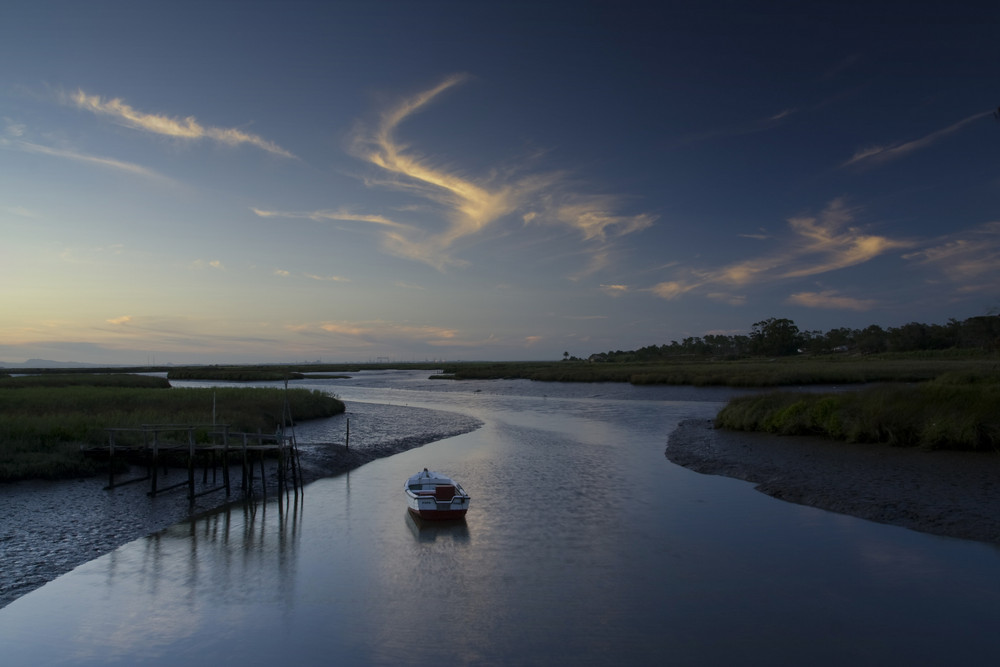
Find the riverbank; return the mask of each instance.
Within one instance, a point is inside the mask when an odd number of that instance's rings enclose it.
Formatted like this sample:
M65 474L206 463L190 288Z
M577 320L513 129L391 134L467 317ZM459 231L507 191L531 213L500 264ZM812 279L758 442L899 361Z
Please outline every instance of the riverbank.
M1000 454L947 451L923 451L879 445L849 444L821 438L773 435L715 429L709 420L691 420L682 422L669 438L665 456L672 462L703 474L722 475L755 483L757 490L779 499L933 534L1000 544Z
M191 505L184 488L149 498L148 483L136 483L105 491L106 477L100 476L68 481L28 481L0 484L0 596L0 608L78 566L110 552L127 543L162 530L174 524L233 503L244 502L238 490L228 499L222 491L199 497ZM399 406L358 403L351 406L352 429L350 450L341 444L299 444L303 483L348 472L368 462L473 430L480 425L475 420L449 413ZM268 498L277 493L276 480L270 480ZM186 471L176 469L169 474L179 479L186 475Z

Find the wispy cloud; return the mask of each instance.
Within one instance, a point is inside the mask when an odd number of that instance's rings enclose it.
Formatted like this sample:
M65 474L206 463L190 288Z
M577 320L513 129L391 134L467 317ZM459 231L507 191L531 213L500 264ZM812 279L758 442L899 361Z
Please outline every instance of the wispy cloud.
M6 148L20 151L76 161L125 172L144 177L165 181L171 181L171 179L145 167L132 163L105 157L88 154L66 149L62 149L22 140L0 139L0 148Z
M326 276L314 274L305 274L307 278L318 281L325 282L352 282L351 279L345 277L334 275L328 275Z
M864 234L859 228L850 226L855 213L846 207L842 199L836 199L817 217L800 217L788 219L789 225L799 238L786 258L790 266L779 274L779 278L792 278L820 274L864 263L889 251L912 246L910 241L894 240L881 236Z
M518 209L523 195L519 188L507 187L492 189L433 165L429 160L398 141L395 136L399 127L408 117L421 110L442 93L466 80L465 75L453 75L434 87L402 101L382 114L374 129L359 133L352 147L355 155L403 180L399 185L420 197L444 207L448 221L447 230L417 238L401 231L386 232L385 247L394 254L428 263L440 269L454 262L446 251L458 239L475 233L498 218Z
M327 322L312 325L308 325L299 329L301 331L317 330L323 333L353 340L367 345L386 344L398 345L418 342L426 345L455 344L460 342L457 329L422 325L412 325L383 321L361 322Z
M529 335L513 335L509 338L480 333L473 336L467 332L457 328L379 320L352 321L348 320L305 322L285 325L284 329L295 337L291 340L310 341L310 345L327 345L341 350L350 349L362 353L375 353L454 348L455 349L490 348L526 349L541 340L541 336Z
M118 98L105 99L98 95L89 95L80 89L64 97L69 104L98 115L110 116L128 127L169 137L190 140L207 139L230 146L249 145L282 157L291 158L295 156L275 143L258 136L236 128L225 128L200 125L193 115L182 119L160 114L141 112Z
M205 269L226 270L221 260L211 260L197 259L191 263L191 267L197 269Z
M977 120L989 116L993 112L987 111L970 116L942 129L938 130L918 139L899 144L879 145L867 147L857 150L853 156L840 166L846 167L853 165L876 165L885 163L930 146Z
M742 306L746 304L747 299L746 295L738 294L734 294L727 292L708 292L706 296L714 301L725 303L734 306Z
M904 258L940 272L948 281L960 284L965 291L1000 290L1000 221L992 221L976 228L958 233L939 239L936 244L922 250L904 255Z
M688 134L679 139L680 145L685 145L707 141L748 135L766 131L779 127L788 119L801 111L797 108L785 108L768 116L753 118L742 117L737 121L727 125Z
M665 281L655 285L649 289L653 294L666 300L672 300L701 286L701 283L695 282L688 283L680 281Z
M620 284L603 284L599 287L602 291L611 296L619 296L625 294L630 291L628 285Z
M357 214L344 210L321 210L306 212L283 211L267 210L254 207L250 209L258 216L265 218L292 218L307 219L317 221L329 221L362 222L396 228L414 230L411 226L396 222L383 216L367 214Z
M692 291L711 286L741 287L762 282L786 280L821 274L865 263L891 250L912 247L912 242L866 234L852 224L855 212L847 207L842 199L838 198L830 202L818 216L805 216L790 218L787 223L792 234L780 249L771 254L753 258L714 269L692 269L688 277L660 283L649 289L658 297L670 300Z
M787 299L787 303L806 307L830 309L840 309L862 311L870 310L877 306L877 301L869 299L859 299L840 295L833 289L820 292L802 292L793 294Z
M67 263L82 264L99 264L108 262L110 258L121 255L126 252L124 244L111 244L106 246L93 246L87 247L83 246L69 247L63 248L58 255L60 260Z
M745 233L739 234L739 237L752 239L759 240L766 240L772 238L772 235L762 229L758 232L754 233Z
M20 206L11 206L9 207L3 207L2 211L10 215L27 219L40 219L40 214L31 209Z
M403 100L379 114L375 122L358 130L351 145L351 151L355 156L379 169L387 177L367 180L368 186L397 189L412 195L423 210L429 204L439 212L444 225L430 226L413 222L402 222L381 214L361 214L343 209L306 212L288 212L254 209L258 216L370 223L380 232L384 252L428 264L440 270L467 263L452 254L457 241L471 239L488 227L517 213L522 224L543 224L567 226L577 231L585 242L602 242L647 228L656 218L650 214L624 215L617 211L618 198L610 195L582 194L570 191L561 173L530 173L515 169L478 179L467 176L455 168L440 166L409 144L397 138L402 125L411 116L425 109L446 91L466 81L468 76L459 74L448 77L435 86Z
M578 229L586 240L604 240L609 236L623 236L649 227L655 220L655 215L641 214L628 216L615 214L612 210L617 203L617 198L608 196L592 196L572 195L571 200L554 208L555 218L561 222Z

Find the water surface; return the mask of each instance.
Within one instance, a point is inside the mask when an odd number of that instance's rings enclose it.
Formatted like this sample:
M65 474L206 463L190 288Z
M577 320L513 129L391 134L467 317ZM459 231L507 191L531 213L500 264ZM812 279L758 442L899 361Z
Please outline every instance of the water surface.
M418 373L375 373L350 381L308 381L304 385L334 391L351 404L383 404L451 412L483 422L480 428L312 484L297 498L220 512L134 542L79 568L0 610L0 640L4 665L191 664L654 664L932 664L984 662L994 656L1000 617L1000 551L988 545L922 534L774 500L741 481L697 474L670 463L663 454L668 435L681 419L712 417L731 391L509 381L462 383L430 381ZM465 523L421 526L407 515L402 489L404 479L425 466L456 477L474 498ZM300 426L300 439L342 439L342 420Z

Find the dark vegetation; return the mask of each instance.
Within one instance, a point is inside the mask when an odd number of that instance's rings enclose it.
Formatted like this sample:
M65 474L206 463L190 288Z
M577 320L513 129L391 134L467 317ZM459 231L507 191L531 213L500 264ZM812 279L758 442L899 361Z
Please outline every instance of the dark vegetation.
M672 341L668 344L647 346L633 351L612 351L590 355L588 361L624 363L653 362L691 358L732 360L753 357L774 357L807 354L811 355L907 353L950 350L961 350L990 354L997 352L1000 347L1000 315L974 317L961 321L950 319L945 325L913 323L886 329L874 324L862 329L836 328L824 333L819 331L801 331L791 319L771 318L755 323L748 335L712 335L685 338L682 342Z
M109 427L136 427L146 424L213 424L213 407L216 424L228 424L231 430L273 432L280 422L286 397L294 419L301 420L330 416L344 411L344 404L336 398L320 392L301 389L257 388L177 388L160 390L170 385L162 378L122 374L113 376L85 374L11 377L0 379L0 481L34 478L60 479L98 473L97 463L83 455L82 449L107 444Z
M444 374L430 377L441 379L527 379L539 381L584 382L629 382L633 384L666 384L701 386L768 387L811 384L855 384L877 382L915 382L933 379L947 372L978 371L997 362L983 356L943 352L902 355L881 355L869 357L845 356L810 357L802 356L767 359L754 358L739 360L688 359L653 363L627 362L617 363L563 362L467 362L442 365Z
M87 374L68 374L58 373L42 375L27 375L15 377L0 377L0 389L49 388L80 387L109 387L147 389L169 389L171 385L167 379L156 376L123 373Z
M881 443L925 449L953 449L998 452L1000 443L1000 374L990 373L948 373L927 382L915 385L882 384L850 392L812 394L777 392L735 398L716 416L716 427L790 435L818 435L855 443Z

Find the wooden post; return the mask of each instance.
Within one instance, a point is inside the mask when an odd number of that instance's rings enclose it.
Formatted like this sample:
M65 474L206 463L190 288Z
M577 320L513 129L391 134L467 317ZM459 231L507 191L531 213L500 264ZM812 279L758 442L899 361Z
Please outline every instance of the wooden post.
M147 474L151 479L155 474L155 465L156 463L152 455L147 436L149 432L144 428L142 428L142 446L143 456L147 464Z
M241 485L244 495L248 495L250 490L249 481L252 475L252 466L248 466L247 456L248 456L247 444L248 434L244 432L242 440L242 478Z
M189 451L188 464L188 471L189 499L193 502L195 497L194 488L195 490L194 473L194 456L195 452L194 433L194 427L189 427L188 430Z
M230 481L229 458L228 425L223 427L223 475L227 498L231 493Z
M114 466L115 444L115 431L110 429L109 434L109 478L108 489L113 488L114 484Z
M158 444L158 431L154 430L153 435L152 464L152 474L150 495L155 496L157 492L157 482L159 457ZM145 439L145 429L143 438Z
M350 420L351 419L347 418L346 423L346 429L345 448L349 450L350 430Z
M262 490L262 495L265 501L267 497L266 486L266 477L264 463L264 449L262 448L258 451L259 457L259 461L260 471Z

